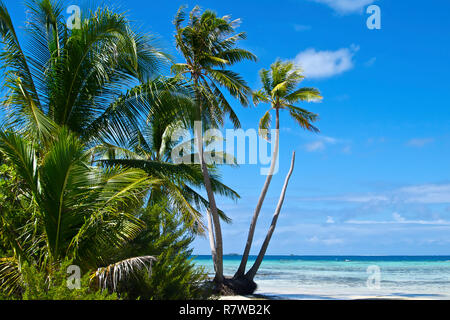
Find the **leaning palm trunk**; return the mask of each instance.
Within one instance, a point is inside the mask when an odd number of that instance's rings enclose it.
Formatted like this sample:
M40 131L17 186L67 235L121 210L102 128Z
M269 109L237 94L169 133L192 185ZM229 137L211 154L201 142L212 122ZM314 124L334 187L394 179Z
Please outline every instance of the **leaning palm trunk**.
M250 270L246 274L246 278L253 280L262 262L264 257L270 241L276 226L277 222L284 200L289 180L292 174L294 168L295 158L295 152L293 152L290 169L286 177L280 197L269 229L265 239L255 262Z
M276 164L278 160L279 144L279 111L280 110L276 109L276 130L275 135L274 150L272 156L272 160L266 180L262 190L256 207L253 215L248 235L248 237L241 262L239 267L234 277L234 278L238 278L244 276L246 266L248 259L252 243L258 217L270 184L272 179Z
M222 236L221 229L218 212L213 191L209 174L204 158L204 153L201 129L200 132L196 132L197 138L197 144L201 169L203 175L204 183L207 194L210 207L208 211L208 219L212 218L212 226L209 220L208 222L210 241L215 270L216 274L215 276L215 280L218 284L223 282L223 257ZM214 234L215 239L211 239ZM214 229L214 233L213 233L211 229ZM214 243L214 246L211 245Z

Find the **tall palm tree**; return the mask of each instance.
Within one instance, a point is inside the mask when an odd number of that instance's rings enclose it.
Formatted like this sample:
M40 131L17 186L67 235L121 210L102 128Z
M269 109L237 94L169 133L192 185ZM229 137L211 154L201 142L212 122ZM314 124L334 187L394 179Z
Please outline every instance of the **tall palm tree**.
M288 111L291 117L304 129L314 132L318 132L318 130L312 123L318 119L317 115L295 105L296 103L320 99L322 98L318 90L314 88L297 88L298 84L303 80L302 70L294 65L294 63L277 60L276 62L271 65L270 70L261 69L260 76L263 88L253 93L253 100L255 104L262 103L268 103L270 107L259 121L259 133L267 139L271 121L271 111L275 111L275 127L274 148L270 167L256 207L254 212L250 226L247 240L242 259L239 267L234 277L236 279L244 276L245 270L251 247L258 217L273 175L278 158L279 146L280 112L282 109ZM255 268L252 268L251 273L246 273L251 280L256 273Z
M175 38L177 47L185 59L184 63L173 64L172 70L178 74L186 77L194 91L197 110L197 116L195 120L202 121L203 127L209 126L216 127L223 124L224 116L228 116L236 128L240 126L239 120L221 90L222 87L241 102L245 107L248 103L249 87L243 79L236 73L227 68L232 65L243 60L250 60L255 61L256 57L252 53L236 46L239 40L245 39L245 32L236 33L237 20L232 21L228 16L218 17L213 11L205 10L202 14L199 7L195 7L189 14L189 18L185 26L182 25L186 18L184 7L181 7L175 17L174 22L176 30ZM223 282L223 251L220 221L207 164L205 163L201 129L195 131L200 164L209 203L208 221L212 221L212 227L214 231L214 239L211 239L212 230L210 230L210 241L216 274L215 281L219 284Z
M0 131L0 152L14 168L22 183L21 197L25 198L31 209L26 223L18 229L8 228L11 224L7 217L1 217L0 222L2 231L12 247L13 256L0 260L0 289L12 293L20 287L20 271L23 263L33 264L50 274L60 261L65 258L73 259L83 270L92 270L104 265L109 258L109 253L122 247L137 236L145 225L133 213L142 203L143 195L149 186L159 182L157 178L149 177L143 170L112 168L104 169L90 165L91 153L81 141L65 127L57 130L53 138L43 147L26 139L19 133L8 131Z
M80 28L69 29L63 16L64 2L48 0L32 0L27 3L28 15L26 28L27 44L23 49L5 4L0 1L0 26L1 48L0 61L5 71L2 86L6 97L1 104L5 106L9 123L29 137L43 139L47 137L55 126L65 126L86 141L96 140L100 137L111 140L125 139L130 130L149 112L155 112L153 102L157 100L160 90L165 87L163 79L156 78L158 70L168 61L168 56L154 46L153 36L137 31L123 14L118 14L105 7L83 13Z

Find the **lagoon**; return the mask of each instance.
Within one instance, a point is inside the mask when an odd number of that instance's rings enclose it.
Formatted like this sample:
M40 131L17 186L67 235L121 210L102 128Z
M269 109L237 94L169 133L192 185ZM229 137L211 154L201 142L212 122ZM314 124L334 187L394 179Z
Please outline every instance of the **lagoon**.
M259 287L255 293L281 299L317 299L321 300L338 299L348 300L355 299L374 299L378 298L399 299L450 299L450 256L290 256L266 256L255 280ZM225 255L224 260L224 274L233 275L240 262L240 255ZM204 267L209 274L213 277L214 271L210 255L198 255L194 260L197 265ZM378 268L372 266L376 266L380 269L379 280L379 286L373 285L375 282L367 280L375 275L370 271ZM256 256L251 256L248 267L252 264Z

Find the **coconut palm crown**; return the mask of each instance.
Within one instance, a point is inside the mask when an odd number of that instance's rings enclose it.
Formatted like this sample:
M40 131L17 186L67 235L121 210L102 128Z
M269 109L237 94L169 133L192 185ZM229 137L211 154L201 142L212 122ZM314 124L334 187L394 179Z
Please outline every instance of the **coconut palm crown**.
M263 116L260 120L259 125L260 134L267 137L271 122L271 111L287 110L292 118L303 128L309 131L315 132L319 131L312 123L318 120L318 115L294 105L299 102L308 102L322 99L318 90L314 88L297 88L298 85L304 78L302 69L289 61L285 62L278 60L270 66L270 70L262 69L260 72L260 77L263 87L259 90L253 93L253 100L256 105L260 103L269 103L271 107ZM275 129L279 129L278 125Z

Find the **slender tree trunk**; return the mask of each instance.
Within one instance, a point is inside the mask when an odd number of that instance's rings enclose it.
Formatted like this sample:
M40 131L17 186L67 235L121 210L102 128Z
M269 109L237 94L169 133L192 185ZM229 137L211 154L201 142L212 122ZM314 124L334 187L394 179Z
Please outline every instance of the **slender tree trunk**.
M204 159L204 152L202 132L202 127L197 129L194 125L194 132L196 137L200 163L202 173L205 187L207 193L209 204L209 213L212 217L212 224L209 228L210 243L214 242L214 249L212 249L212 254L215 267L215 282L219 284L223 284L223 243L219 216L209 174L207 166ZM197 93L197 100L199 104L200 116L201 117L203 106L202 108L201 96ZM212 227L213 225L215 239L211 239L211 235L213 235ZM195 86L198 87L198 82L195 80ZM209 220L207 224L211 224Z
M295 158L295 152L293 152L290 169L286 177L280 197L269 229L263 244L258 255L256 260L251 269L247 272L246 277L249 279L253 280L262 262L264 257L270 241L276 226L277 222L284 200L288 184L294 168Z
M222 236L220 222L217 208L214 195L211 184L209 173L204 159L203 152L204 154L202 138L201 140L197 138L198 142L199 154L201 169L203 176L205 187L207 193L214 230L215 240L215 252L211 253L216 256L215 263L215 267L216 271L215 280L218 283L223 283L223 257ZM213 233L210 231L210 235Z
M262 206L267 192L272 179L275 167L278 160L279 144L279 110L280 109L276 108L276 130L275 135L274 150L272 156L272 160L266 180L261 192L257 205L254 212L250 226L247 240L242 259L239 267L234 277L234 278L238 278L244 275L246 266L248 259L253 239L257 221Z

